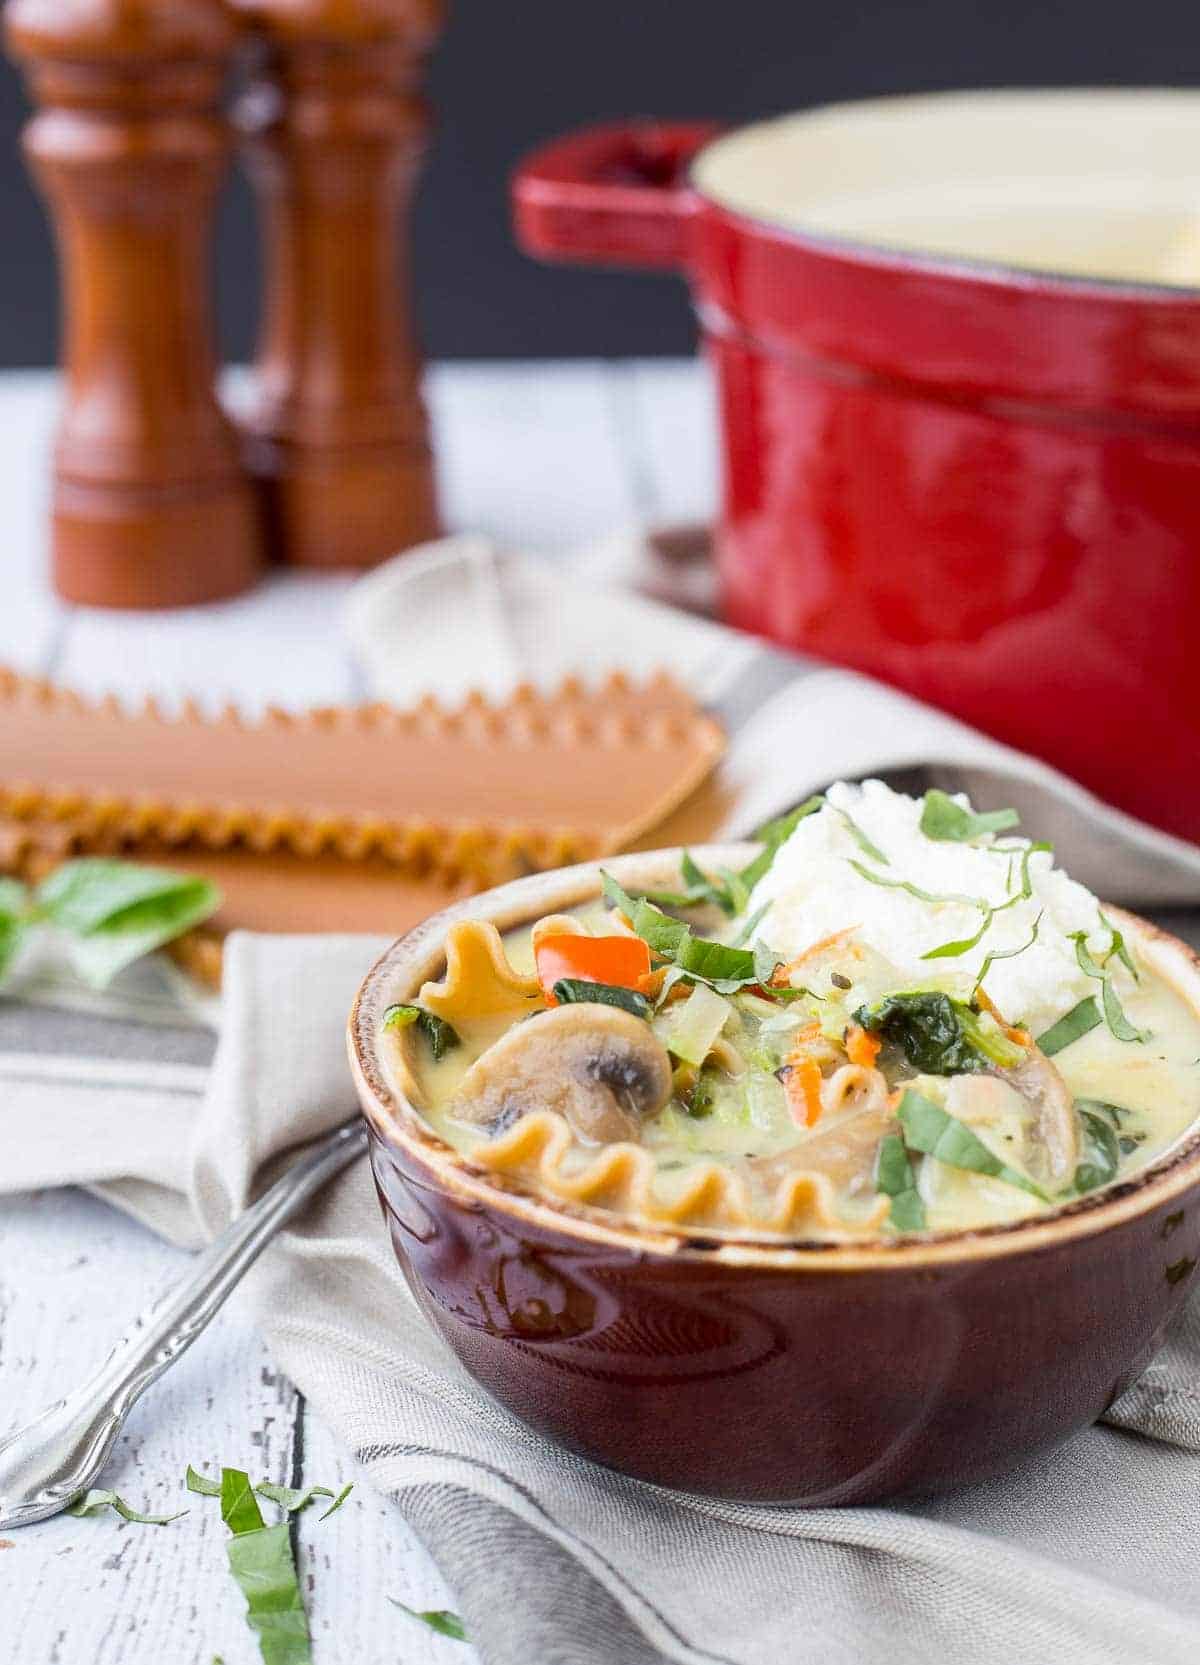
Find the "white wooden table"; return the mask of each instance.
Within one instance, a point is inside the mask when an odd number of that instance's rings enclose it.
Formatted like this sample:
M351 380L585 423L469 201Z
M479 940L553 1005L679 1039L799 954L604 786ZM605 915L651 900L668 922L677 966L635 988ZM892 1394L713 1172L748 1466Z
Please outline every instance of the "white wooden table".
M193 1503L188 1518L163 1529L122 1524L115 1518L53 1520L16 1534L0 1552L0 1665L212 1665L251 1665L260 1658L226 1567L218 1512L179 1491L186 1464L240 1466L277 1482L337 1485L355 1476L349 1453L274 1368L234 1297L212 1329L134 1412L106 1479L137 1507L165 1512ZM551 553L578 546L630 522L700 518L712 509L715 456L709 393L699 365L662 362L435 367L427 384L448 526L490 533L503 545ZM0 552L0 662L59 679L84 691L236 699L245 709L353 699L359 691L336 630L347 579L277 577L239 602L167 614L111 614L60 606L45 584L46 465L56 399L51 375L0 375L0 479L4 487ZM98 1363L125 1320L184 1268L181 1254L80 1192L55 1192L0 1202L0 1429L28 1417ZM430 1633L391 1607L389 1595L419 1609L454 1607L454 1598L394 1509L361 1486L337 1517L321 1525L312 1510L300 1521L301 1578L313 1628L316 1665L470 1665L475 1651Z

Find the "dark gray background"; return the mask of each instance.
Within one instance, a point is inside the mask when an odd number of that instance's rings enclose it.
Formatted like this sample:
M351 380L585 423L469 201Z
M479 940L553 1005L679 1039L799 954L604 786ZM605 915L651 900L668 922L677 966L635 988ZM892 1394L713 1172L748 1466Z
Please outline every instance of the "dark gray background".
M1200 9L1193 0L975 0L837 0L818 6L795 0L518 0L458 0L433 68L431 87L439 124L416 219L418 302L426 348L437 357L680 353L692 344L691 325L681 286L674 278L541 267L515 252L508 233L506 178L515 159L538 140L583 122L627 114L743 120L833 98L957 86L1200 82ZM17 74L0 68L0 219L6 244L0 290L0 365L49 363L56 351L53 257L45 220L17 155L17 136L26 106ZM222 346L229 357L245 356L252 340L256 303L254 219L248 190L235 178L222 205L217 267Z

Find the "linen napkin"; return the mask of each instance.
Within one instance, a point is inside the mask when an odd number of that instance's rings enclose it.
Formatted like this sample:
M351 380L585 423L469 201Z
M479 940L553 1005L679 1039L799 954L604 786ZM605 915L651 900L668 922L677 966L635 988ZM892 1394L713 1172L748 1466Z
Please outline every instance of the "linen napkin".
M1191 1665L1200 1655L1200 1542L1193 1527L1200 1466L1200 1303L1194 1302L1167 1347L1100 1425L1004 1480L922 1503L889 1508L802 1511L721 1504L629 1480L550 1446L476 1389L416 1311L393 1259L363 1163L331 1185L251 1274L249 1295L274 1358L354 1450L373 1484L396 1501L442 1567L485 1665L808 1665L1008 1664L1057 1658L1069 1665ZM561 668L672 663L720 713L730 729L724 832L742 832L838 776L881 772L903 784L968 785L982 802L1014 804L1083 879L1116 900L1200 903L1200 853L1108 810L1060 776L864 679L807 666L710 625L622 595L590 595L528 563L476 544L437 549L407 565L412 583L385 568L348 622L375 691L407 699L429 686L445 697L473 680L500 694L531 664L552 683ZM212 1236L252 1198L281 1153L343 1119L352 1105L342 1028L355 987L383 943L362 937L234 937L228 942L217 1048L202 1028L132 1022L128 1011L64 1010L0 1000L0 1088L6 1113L0 1191L85 1183L175 1242L192 1247Z

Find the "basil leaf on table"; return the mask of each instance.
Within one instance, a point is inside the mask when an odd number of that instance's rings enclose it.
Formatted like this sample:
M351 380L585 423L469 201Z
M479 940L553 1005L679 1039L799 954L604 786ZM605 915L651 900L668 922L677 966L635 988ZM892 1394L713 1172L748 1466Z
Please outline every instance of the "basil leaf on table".
M121 970L208 918L221 902L217 888L206 879L106 858L84 858L63 864L35 890L31 917L48 921L67 933L69 958L80 975L95 987L104 988Z
M924 1205L916 1186L915 1178L904 1140L899 1134L887 1134L881 1140L877 1157L876 1174L876 1190L891 1199L889 1222L897 1231L916 1231L926 1229L926 1218Z
M1044 1192L1023 1174L1006 1164L965 1124L913 1089L904 1092L897 1114L904 1131L904 1141L908 1148L933 1157L947 1165L998 1179L1030 1194L1044 1202L1049 1200Z
M187 1490L196 1494L213 1497L220 1497L222 1493L222 1486L220 1480L214 1480L196 1471L194 1467L189 1464L186 1471L185 1484Z
M338 1494L329 1488L318 1485L311 1485L304 1488L290 1488L268 1482L262 1482L254 1488L257 1495L274 1502L288 1514L297 1513L305 1509L317 1498L333 1500L328 1508L318 1517L320 1521L324 1521L340 1508L353 1490L354 1483L348 1483Z
M463 1622L459 1616L448 1610L415 1610L396 1598L388 1597L389 1601L400 1610L442 1636L461 1641L467 1641L468 1637Z
M1016 810L1009 808L977 813L959 804L948 794L938 789L931 789L924 794L920 829L931 841L968 842L984 834L1007 831L1017 827L1020 818Z
M232 1535L225 1545L230 1570L247 1602L247 1624L256 1632L264 1665L311 1665L311 1639L298 1581L288 1522L266 1527L247 1473L223 1467L221 1481L221 1514Z
M109 1508L129 1523L161 1526L177 1520L186 1514L186 1510L167 1515L157 1515L136 1511L115 1492L110 1490L90 1489L66 1510L66 1514L77 1517L88 1517Z
M585 1003L596 1003L608 1005L628 1012L635 1016L648 1020L652 1011L651 1003L646 997L636 991L614 985L601 984L577 979L561 979L553 985L554 999L560 1004Z
M1080 1001L1052 1026L1036 1039L1036 1045L1047 1058L1053 1056L1100 1025L1103 1020L1095 998L1089 995Z

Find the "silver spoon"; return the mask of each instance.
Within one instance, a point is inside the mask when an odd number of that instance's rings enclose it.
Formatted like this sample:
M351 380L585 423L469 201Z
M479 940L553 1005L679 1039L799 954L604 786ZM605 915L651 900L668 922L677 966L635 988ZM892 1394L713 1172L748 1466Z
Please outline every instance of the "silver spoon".
M357 1115L305 1151L267 1192L196 1258L190 1275L135 1321L94 1376L27 1426L0 1440L0 1530L23 1526L58 1514L89 1488L100 1475L129 1412L142 1393L183 1354L209 1322L276 1232L320 1189L366 1150L367 1133Z

